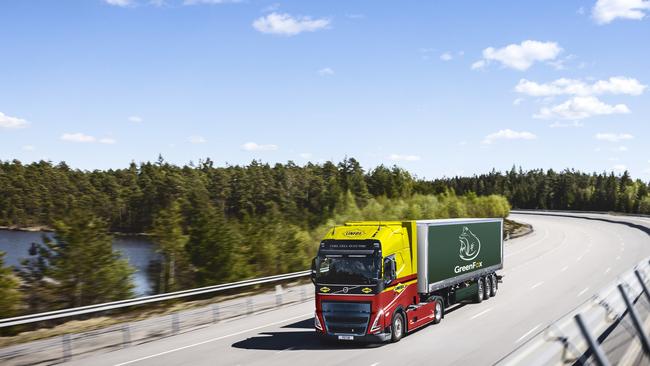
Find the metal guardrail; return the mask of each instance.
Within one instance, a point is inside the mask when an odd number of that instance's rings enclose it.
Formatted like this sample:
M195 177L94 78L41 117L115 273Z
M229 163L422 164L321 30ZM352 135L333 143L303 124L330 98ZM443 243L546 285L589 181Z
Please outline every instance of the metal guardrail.
M0 348L0 364L4 366L19 366L53 364L147 343L154 340L191 331L225 321L290 305L313 301L314 293L312 283L284 287L278 284L271 290L251 296L230 299L196 308L178 311L168 314L149 317L141 320L133 320L102 327L98 329L81 332L68 333L43 339L8 346Z
M34 314L10 318L0 319L0 328L13 326L69 317L79 315L123 308L156 302L160 302L174 299L188 297L239 288L309 276L311 272L310 270L246 280L230 283L180 291L137 298L105 303Z
M564 316L533 336L530 340L498 362L497 365L541 365L594 364L604 366L613 364L622 365L637 364L638 357L649 357L645 361L650 361L650 345L647 333L650 326L650 295L647 284L650 279L650 258L646 258L630 270L619 276L617 280Z

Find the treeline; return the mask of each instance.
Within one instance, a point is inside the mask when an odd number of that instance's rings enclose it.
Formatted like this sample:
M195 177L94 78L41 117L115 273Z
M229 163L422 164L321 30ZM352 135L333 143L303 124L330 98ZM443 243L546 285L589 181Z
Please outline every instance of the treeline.
M415 190L421 193L432 194L439 193L451 189L460 194L471 192L481 195L497 194L505 196L514 208L531 209L607 211L642 214L650 214L650 185L638 179L633 180L627 170L620 175L610 173L590 174L568 169L558 172L551 170L536 170L524 171L513 167L510 171L503 173L494 170L487 174L475 175L471 177L459 177L439 179L432 181L417 181Z
M507 217L510 207L506 199L497 195L478 196L472 193L458 196L450 189L434 195L417 193L418 182L407 172L397 167L378 167L366 173L355 159L346 159L339 163L311 164L301 167L291 163L271 166L254 161L246 166L214 167L210 159L195 165L179 167L160 160L155 163L131 164L128 169L88 172L71 169L63 163L56 165L43 161L27 165L16 161L0 163L0 226L49 226L55 231L55 236L30 248L32 256L13 272L6 268L0 270L0 300L0 317L104 302L132 296L131 269L111 248L110 231L149 233L163 259L151 265L149 271L156 292L165 292L305 269L314 255L319 241L330 226L351 220L464 217Z

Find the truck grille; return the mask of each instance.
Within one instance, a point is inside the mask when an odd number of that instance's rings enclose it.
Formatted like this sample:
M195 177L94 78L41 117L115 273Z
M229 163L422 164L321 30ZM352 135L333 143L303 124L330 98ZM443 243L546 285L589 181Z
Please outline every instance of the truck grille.
M366 334L371 312L371 307L370 303L351 302L333 302L327 301L322 303L322 311L326 329L329 334L362 335Z

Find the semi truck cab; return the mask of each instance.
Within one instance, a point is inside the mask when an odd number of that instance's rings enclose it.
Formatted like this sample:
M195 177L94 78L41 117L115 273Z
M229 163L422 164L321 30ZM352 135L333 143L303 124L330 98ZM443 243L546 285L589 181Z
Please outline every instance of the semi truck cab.
M316 299L315 328L319 335L325 338L342 340L385 341L401 337L406 330L418 326L418 316L432 316L432 312L415 311L422 307L417 290L417 251L414 247L417 233L415 221L408 222L351 222L330 230L320 244L318 252L312 263L312 279L316 288Z

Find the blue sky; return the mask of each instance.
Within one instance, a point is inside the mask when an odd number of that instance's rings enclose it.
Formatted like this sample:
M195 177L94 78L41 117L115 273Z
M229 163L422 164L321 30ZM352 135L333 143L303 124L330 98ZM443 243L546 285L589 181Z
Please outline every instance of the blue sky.
M131 161L155 160L160 152L170 162L182 164L210 156L218 165L245 164L256 158L268 162L342 160L346 156L354 156L368 169L380 164L397 164L422 177L431 178L509 169L513 164L525 168L573 168L589 172L629 170L634 177L650 180L650 147L649 58L650 2L641 0L441 2L395 1L340 1L88 0L46 1L17 0L0 2L0 42L3 52L0 63L0 159L65 161L80 169L124 168Z

